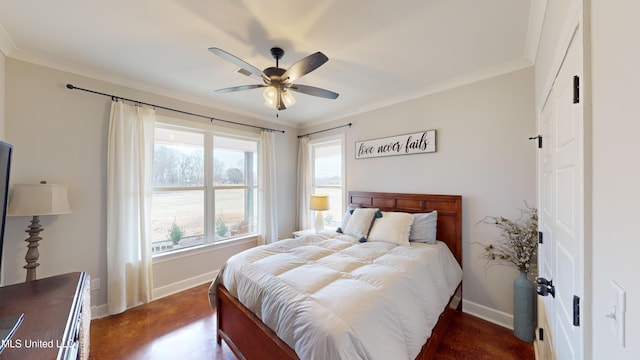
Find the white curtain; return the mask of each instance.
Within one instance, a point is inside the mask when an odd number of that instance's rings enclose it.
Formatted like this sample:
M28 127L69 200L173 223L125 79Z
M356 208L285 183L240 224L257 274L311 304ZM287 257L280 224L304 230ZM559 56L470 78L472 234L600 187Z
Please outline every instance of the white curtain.
M150 301L152 296L151 221L152 169L155 111L152 109L128 105L118 101L112 102L108 139L107 180L107 271L108 279L107 288L108 294L107 305L110 314L117 314L131 307Z
M309 145L309 138L305 136L299 139L297 187L297 203L298 207L296 219L298 230L308 229L313 227L312 214L309 208L310 204L309 203L312 191L311 187L312 183L312 165L310 164Z
M262 130L261 136L259 156L260 176L260 188L262 193L260 199L260 227L262 235L258 244L268 244L277 241L278 237L277 220L277 198L276 175L275 135L272 131Z

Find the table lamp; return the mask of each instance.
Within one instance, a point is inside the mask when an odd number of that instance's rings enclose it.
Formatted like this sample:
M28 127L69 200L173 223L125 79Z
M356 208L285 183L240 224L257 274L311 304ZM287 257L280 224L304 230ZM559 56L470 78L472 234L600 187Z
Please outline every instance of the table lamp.
M321 232L324 228L324 224L322 211L329 210L329 194L311 194L310 209L316 211L316 217L314 226L316 233Z
M25 259L27 263L24 267L27 270L26 281L36 280L36 269L39 265L38 261L39 255L38 249L39 243L42 239L39 235L44 228L40 225L39 216L64 214L71 213L71 211L68 200L68 185L47 184L46 181L42 181L38 185L29 184L15 184L9 201L8 212L7 216L32 216L31 225L24 231L30 235L26 240L28 249Z

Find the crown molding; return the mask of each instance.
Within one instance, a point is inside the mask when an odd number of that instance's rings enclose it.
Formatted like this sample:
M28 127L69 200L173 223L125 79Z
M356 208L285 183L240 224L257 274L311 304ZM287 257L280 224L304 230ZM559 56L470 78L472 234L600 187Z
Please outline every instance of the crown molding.
M8 57L14 59L65 72L129 88L186 102L211 108L211 109L225 112L273 124L274 123L291 127L292 124L258 114L238 109L238 108L212 101L208 99L179 92L137 81L133 81L129 78L122 77L106 72L78 63L72 63L27 52L16 48ZM76 85L82 87L81 83Z
M531 2L526 44L525 49L525 58L535 65L535 63L538 49L547 7L548 0L535 0Z
M1 25L0 26L0 52L1 52L6 56L7 56L13 52L16 48L15 44L9 36Z
M304 124L304 128L308 128L328 122L344 119L348 117L353 116L372 111L415 99L437 93L463 86L509 73L533 66L533 62L523 58L521 59L509 62L496 66L469 73L438 83L432 84L417 91L387 98L382 101L375 102L364 105L352 111L339 113L323 120L313 121Z
M4 32L0 25L0 49L10 58L31 63L42 66L130 88L137 90L171 98L254 119L300 129L307 128L329 122L338 120L390 106L429 95L480 81L532 66L534 61L524 58L496 66L465 74L452 79L433 84L413 92L401 94L378 101L362 105L355 109L336 113L323 119L312 119L302 122L293 122L270 118L202 98L135 81L97 70L78 63L71 63L26 52L16 48L10 38L3 39ZM5 52L4 47L10 49Z

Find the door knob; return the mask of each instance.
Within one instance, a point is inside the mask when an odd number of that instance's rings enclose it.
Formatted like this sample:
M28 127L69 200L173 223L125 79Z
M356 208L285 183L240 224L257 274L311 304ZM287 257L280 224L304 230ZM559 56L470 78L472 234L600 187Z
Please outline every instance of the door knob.
M536 280L537 286L536 290L538 294L542 296L546 296L550 294L553 297L555 297L555 287L553 284L552 280L548 280L544 278L539 278Z

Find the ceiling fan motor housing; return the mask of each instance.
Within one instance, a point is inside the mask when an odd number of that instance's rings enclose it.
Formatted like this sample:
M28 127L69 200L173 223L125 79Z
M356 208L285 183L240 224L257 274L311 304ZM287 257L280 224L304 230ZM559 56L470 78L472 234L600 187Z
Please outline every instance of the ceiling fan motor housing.
M270 67L263 70L264 75L273 80L279 80L286 70L281 68L275 67Z

